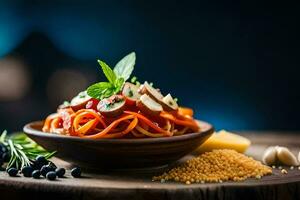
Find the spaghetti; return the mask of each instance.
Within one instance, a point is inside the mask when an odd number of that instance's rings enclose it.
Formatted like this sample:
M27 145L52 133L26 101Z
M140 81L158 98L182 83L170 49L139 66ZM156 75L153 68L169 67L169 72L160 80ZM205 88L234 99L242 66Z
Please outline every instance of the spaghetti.
M199 131L199 127L197 121L193 119L189 116L185 117L178 112L176 113L161 112L159 116L148 116L138 109L124 110L121 115L113 117L109 117L102 115L99 111L92 109L86 109L84 108L74 111L71 106L66 108L60 108L57 113L52 114L47 117L42 128L43 132L47 132L81 137L84 138L98 139L103 138L143 138L148 137L152 138L161 137L169 137Z

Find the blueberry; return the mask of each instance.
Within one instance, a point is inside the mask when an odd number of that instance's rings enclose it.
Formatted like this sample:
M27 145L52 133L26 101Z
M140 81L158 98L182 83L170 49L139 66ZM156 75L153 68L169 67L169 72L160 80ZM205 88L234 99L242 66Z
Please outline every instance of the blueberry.
M21 172L24 176L25 177L31 177L33 170L34 170L33 167L29 166L26 166L22 168L21 171Z
M40 178L41 173L40 170L34 170L32 173L32 177L36 179Z
M9 168L7 171L9 175L9 176L14 177L17 175L18 171L16 168Z
M50 161L48 165L47 166L52 170L50 171L54 171L58 168L57 167L54 163Z
M56 173L52 171L51 171L46 174L46 178L49 180L55 180L56 178Z
M46 165L42 166L42 167L40 171L42 176L46 177L46 174L52 170Z
M79 178L81 175L81 168L80 167L76 167L71 170L71 175L76 178Z
M57 168L55 171L57 176L61 178L62 177L63 177L66 171L64 168Z
M48 160L43 156L40 155L36 157L35 162L36 164L40 166L47 165L48 164Z
M36 170L40 170L42 166L40 164L39 166L39 162L38 164L35 160L32 160L32 165L31 166Z
M2 156L2 160L5 162L9 162L10 158L10 157L9 153L3 153Z

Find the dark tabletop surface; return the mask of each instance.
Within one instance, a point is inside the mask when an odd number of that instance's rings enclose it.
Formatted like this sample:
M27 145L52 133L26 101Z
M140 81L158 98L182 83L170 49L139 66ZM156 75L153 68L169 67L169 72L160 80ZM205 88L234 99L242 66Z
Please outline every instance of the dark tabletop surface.
M23 198L40 199L54 199L58 198L71 199L152 199L219 199L300 199L300 171L297 167L294 169L286 168L289 174L283 174L277 169L273 170L273 175L266 176L259 180L255 179L250 179L243 182L234 182L203 184L195 184L187 185L179 183L170 182L164 183L156 182L152 182L151 177L163 169L136 170L126 171L112 171L89 172L85 171L82 178L72 178L68 170L66 177L54 181L50 181L43 179L38 180L30 178L20 177L10 177L4 172L0 172L0 199L19 199ZM271 132L248 132L240 133L251 139L252 143L251 147L247 150L246 154L260 160L262 152L267 146L276 145L289 146L294 153L298 153L300 149L300 134L294 133L281 133L273 131ZM70 164L53 157L55 163L61 167L71 168ZM191 153L178 162L194 157Z

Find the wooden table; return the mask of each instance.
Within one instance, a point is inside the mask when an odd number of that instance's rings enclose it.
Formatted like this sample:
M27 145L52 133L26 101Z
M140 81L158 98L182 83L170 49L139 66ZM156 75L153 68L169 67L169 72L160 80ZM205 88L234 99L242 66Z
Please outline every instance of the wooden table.
M22 198L41 199L106 199L149 199L153 200L160 199L243 199L300 199L300 171L297 167L293 170L286 168L289 174L283 174L277 169L274 170L272 175L264 177L260 180L252 179L242 182L233 182L206 184L196 184L188 185L171 182L163 183L151 181L151 177L160 170L148 171L124 171L112 172L84 173L84 178L76 179L67 174L67 178L59 179L56 181L50 181L43 179L37 180L30 178L18 177L16 178L10 177L4 172L0 172L0 199L18 199ZM261 159L261 154L266 147L272 145L280 145L290 147L294 153L298 153L300 149L300 133L253 132L241 133L251 139L253 144L246 153L259 160ZM57 159L55 163L60 166L66 167L70 167L69 164ZM181 162L194 156L189 154L179 162Z

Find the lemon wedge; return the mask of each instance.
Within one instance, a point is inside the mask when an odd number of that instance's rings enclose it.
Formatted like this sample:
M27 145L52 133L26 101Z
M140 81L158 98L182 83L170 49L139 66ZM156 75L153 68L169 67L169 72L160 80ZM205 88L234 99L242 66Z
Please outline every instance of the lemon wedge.
M239 135L223 130L222 130L217 133L214 133L208 140L195 150L195 152L200 153L211 151L214 149L232 149L238 151L236 152L244 153L250 145L251 141L248 139Z

